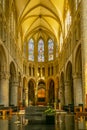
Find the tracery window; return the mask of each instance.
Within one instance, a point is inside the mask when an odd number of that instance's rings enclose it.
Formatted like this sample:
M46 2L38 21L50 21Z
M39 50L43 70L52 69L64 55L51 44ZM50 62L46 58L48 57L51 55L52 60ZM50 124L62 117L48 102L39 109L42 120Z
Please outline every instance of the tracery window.
M38 43L38 62L44 62L44 43L43 39L40 39Z
M34 40L32 39L30 39L28 45L28 60L33 61L34 61Z
M54 49L54 44L52 39L49 39L48 42L48 61L50 61L54 59L53 51Z

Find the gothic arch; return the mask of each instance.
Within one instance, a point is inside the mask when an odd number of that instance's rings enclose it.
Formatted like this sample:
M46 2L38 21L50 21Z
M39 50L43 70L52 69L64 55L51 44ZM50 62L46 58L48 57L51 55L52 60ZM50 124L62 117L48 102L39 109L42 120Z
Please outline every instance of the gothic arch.
M17 100L18 96L17 98L18 95L17 94L18 90L17 92L18 85L17 83L17 79L16 75L17 77L16 72L16 68L14 63L13 60L10 64L10 73L9 86L9 105L16 105L17 106L18 105Z
M38 81L38 85L37 96L37 104L41 105L45 105L46 101L46 85L45 81L41 79L41 80Z
M41 79L41 80L38 81L38 88L39 90L39 87L44 87L42 88L46 89L46 85L45 81ZM41 83L43 85L39 86Z
M75 68L74 81L74 90L75 98L74 96L75 104L75 105L82 104L83 103L83 99L82 88L82 58L81 49L81 45L79 45L76 51L75 60Z
M65 81L66 79L65 84L65 103L66 105L71 104L75 103L74 102L73 91L73 84L72 71L72 63L70 61L67 63L66 72L66 77Z
M60 99L61 103L61 105L64 105L65 103L65 90L64 77L64 72L61 72L60 81L59 94Z
M67 64L66 71L66 79L67 81L71 79L72 75L72 64L70 60Z
M55 98L56 104L57 106L59 102L59 77L57 75L55 83L55 97L56 99Z
M27 97L26 93L27 87L27 81L26 77L23 77L23 87L22 92L23 96L22 94L23 102L23 106L26 106L27 105L26 100L27 102Z
M5 50L3 46L1 44L0 46L0 71L4 71L3 72L7 70L7 65L6 67L7 63L7 59Z
M10 63L10 77L15 79L16 77L16 67L13 61Z
M30 79L28 83L28 105L35 105L35 81L32 79Z
M8 67L7 64L8 66L7 61L6 52L3 46L0 44L0 104L4 104L4 105L8 106L8 84L7 79L8 81L7 68Z
M53 79L49 79L48 84L48 99L49 105L52 105L53 107L55 100L55 83Z
M23 77L23 89L27 89L27 81L26 77Z
M82 60L81 49L81 45L79 45L76 52L75 59L75 72L81 74L82 72Z

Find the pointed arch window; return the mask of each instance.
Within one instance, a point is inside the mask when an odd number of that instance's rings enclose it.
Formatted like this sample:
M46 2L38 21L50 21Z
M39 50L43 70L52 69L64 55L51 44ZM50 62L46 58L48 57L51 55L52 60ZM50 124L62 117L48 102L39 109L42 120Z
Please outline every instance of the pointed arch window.
M38 62L44 62L44 43L43 39L40 39L38 43Z
M32 39L30 39L28 45L28 60L33 61L34 61L34 40Z
M48 42L48 61L50 61L54 59L53 51L54 49L54 43L52 39L49 39Z

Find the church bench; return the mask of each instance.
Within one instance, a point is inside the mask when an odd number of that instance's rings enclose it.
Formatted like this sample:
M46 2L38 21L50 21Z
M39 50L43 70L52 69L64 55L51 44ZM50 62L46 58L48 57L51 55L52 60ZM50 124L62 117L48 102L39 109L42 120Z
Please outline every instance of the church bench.
M74 106L74 113L78 112L82 112L83 111L82 106Z
M76 112L75 114L76 118L81 117L87 117L87 112Z
M1 116L5 116L9 113L10 116L12 113L12 109L10 108L8 109L0 109L0 112Z

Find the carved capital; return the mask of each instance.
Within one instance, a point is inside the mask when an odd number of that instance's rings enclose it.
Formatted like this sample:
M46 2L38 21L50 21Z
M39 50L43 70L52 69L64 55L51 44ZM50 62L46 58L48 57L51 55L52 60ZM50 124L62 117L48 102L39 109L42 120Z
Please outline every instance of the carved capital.
M0 72L0 79L9 79L10 78L10 74L7 72Z

